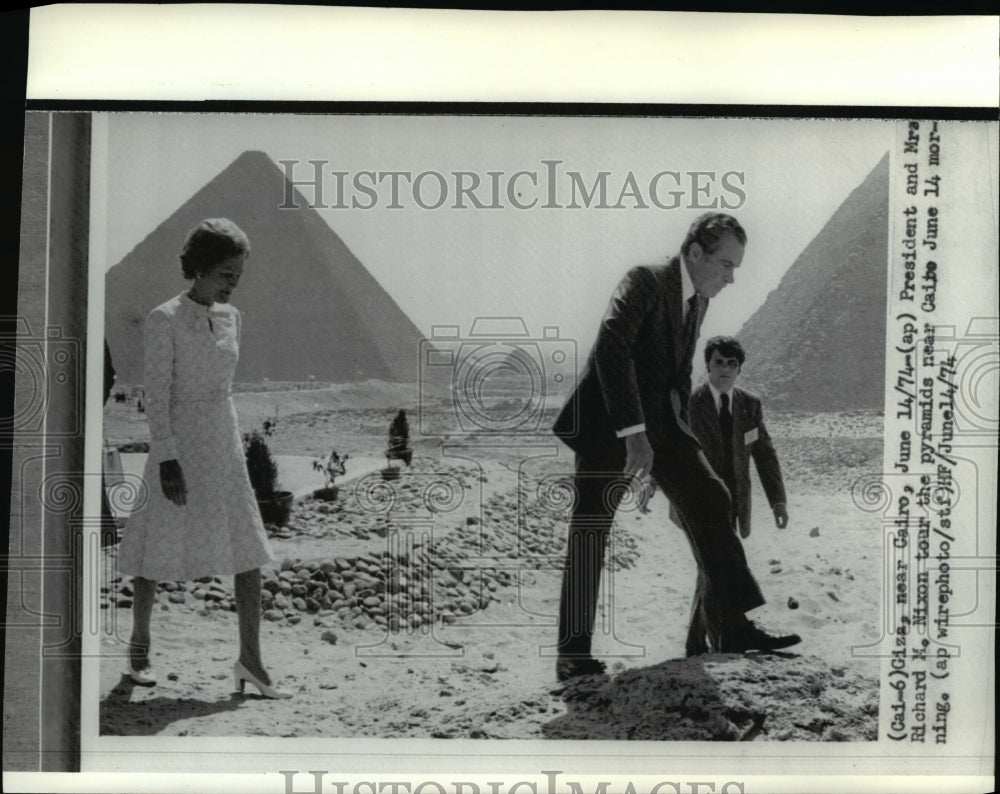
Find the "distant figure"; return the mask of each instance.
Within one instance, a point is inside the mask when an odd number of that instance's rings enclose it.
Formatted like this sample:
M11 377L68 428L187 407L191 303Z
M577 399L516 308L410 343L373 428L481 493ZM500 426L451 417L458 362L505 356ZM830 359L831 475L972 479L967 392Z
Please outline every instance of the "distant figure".
M325 487L329 488L334 485L336 477L346 475L346 462L349 458L349 453L342 456L334 449L325 461L314 460L312 465L314 470L323 472L325 476Z
M122 571L134 575L134 621L129 650L128 675L134 683L150 687L157 682L149 660L151 618L158 580L188 581L211 575L233 574L241 652L233 667L234 681L241 692L248 681L267 698L291 697L273 686L260 654L261 565L273 559L249 477L230 389L239 354L241 314L228 302L241 277L251 246L244 232L229 219L208 219L189 234L180 254L183 275L193 281L191 288L150 311L144 324L145 394L151 441L144 474L149 496L147 504L133 515L121 544L118 561Z
M732 501L732 528L744 538L750 535L751 497L749 461L752 456L779 530L788 524L785 489L779 463L764 422L760 398L734 385L745 360L745 353L737 338L718 336L708 340L704 352L709 380L693 392L689 405L690 425L698 439L711 466L726 485ZM707 611L703 600L709 597L707 584L700 570L687 643L688 655L719 650L723 641L698 617Z
M101 504L101 547L106 548L116 545L118 541L119 522L112 512L106 488L103 482L103 470L102 473ZM103 399L102 404L106 404L116 381L116 376L108 344L105 339L104 344L103 391ZM121 402L118 397L116 393L116 402Z
M108 399L116 381L116 373L114 368L110 351L107 341L105 339L104 346L103 390L103 398L102 402L106 403Z
M400 410L390 425L388 447L386 451L387 462L396 459L401 460L409 467L412 457L412 450L409 445L409 429L405 410Z

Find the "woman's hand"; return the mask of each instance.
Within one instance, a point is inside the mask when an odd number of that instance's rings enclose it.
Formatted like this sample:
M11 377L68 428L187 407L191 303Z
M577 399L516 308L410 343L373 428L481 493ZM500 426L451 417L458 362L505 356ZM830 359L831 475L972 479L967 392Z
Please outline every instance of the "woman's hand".
M160 476L161 486L164 496L176 505L181 506L186 505L186 487L183 473L179 463L175 458L160 462Z

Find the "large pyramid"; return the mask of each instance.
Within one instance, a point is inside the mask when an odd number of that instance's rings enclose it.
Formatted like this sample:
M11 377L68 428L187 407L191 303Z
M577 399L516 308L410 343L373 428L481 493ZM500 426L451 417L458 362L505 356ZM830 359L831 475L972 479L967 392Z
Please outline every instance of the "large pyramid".
M761 395L769 407L808 411L828 411L883 408L887 281L888 197L888 153L848 197L791 266L776 288L744 326L739 336L748 358L740 383Z
M295 193L300 209L278 209L285 196L286 180L279 168L261 151L246 151L154 230L106 275L106 333L119 381L133 384L142 382L142 323L149 310L187 288L177 255L189 231L205 217L230 217L247 232L253 249L232 302L243 314L241 354L235 380L247 382L270 380L354 382L370 379L416 382L420 332L316 211L308 208L306 199Z

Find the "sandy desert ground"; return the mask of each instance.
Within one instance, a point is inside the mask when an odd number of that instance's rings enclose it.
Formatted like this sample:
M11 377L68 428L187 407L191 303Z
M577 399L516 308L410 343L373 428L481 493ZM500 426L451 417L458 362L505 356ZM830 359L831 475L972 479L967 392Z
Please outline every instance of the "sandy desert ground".
M104 552L103 614L111 628L102 641L100 728L103 735L486 738L865 741L877 738L879 660L865 651L880 636L881 529L876 497L858 484L882 469L882 416L877 412L766 415L785 474L791 520L787 529L777 530L755 478L753 533L744 546L769 603L750 615L769 630L799 632L804 642L784 653L684 657L684 639L696 573L685 537L667 518L668 504L659 494L647 515L621 510L613 534L610 569L594 651L608 662L609 674L556 685L553 648L567 516L560 480L572 470L572 458L548 435L526 438L533 451L481 437L420 438L413 390L378 385L299 392L243 392L236 399L244 431L281 408L271 447L276 454L318 456L333 447L354 457L377 456L384 447L389 423L398 407L408 408L416 458L396 481L385 483L376 473L343 483L338 500L297 499L288 526L272 537L275 564L266 571L262 646L271 675L295 696L279 702L234 693L231 669L238 639L230 576L208 582L162 583L154 616L152 660L161 680L154 688L135 687L122 675L124 644L131 627L129 579L116 576L114 549ZM105 439L114 445L146 438L145 420L129 406L111 403L106 410ZM451 416L443 407L426 416L437 431L446 427Z

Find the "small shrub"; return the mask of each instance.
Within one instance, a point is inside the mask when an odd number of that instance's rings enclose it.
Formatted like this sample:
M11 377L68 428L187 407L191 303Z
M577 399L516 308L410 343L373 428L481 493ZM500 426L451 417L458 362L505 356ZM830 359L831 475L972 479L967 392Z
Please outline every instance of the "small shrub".
M258 500L263 501L273 499L276 488L277 478L277 465L271 453L265 436L271 435L273 428L273 422L265 422L262 430L255 429L243 435L243 442L247 468L251 484Z

